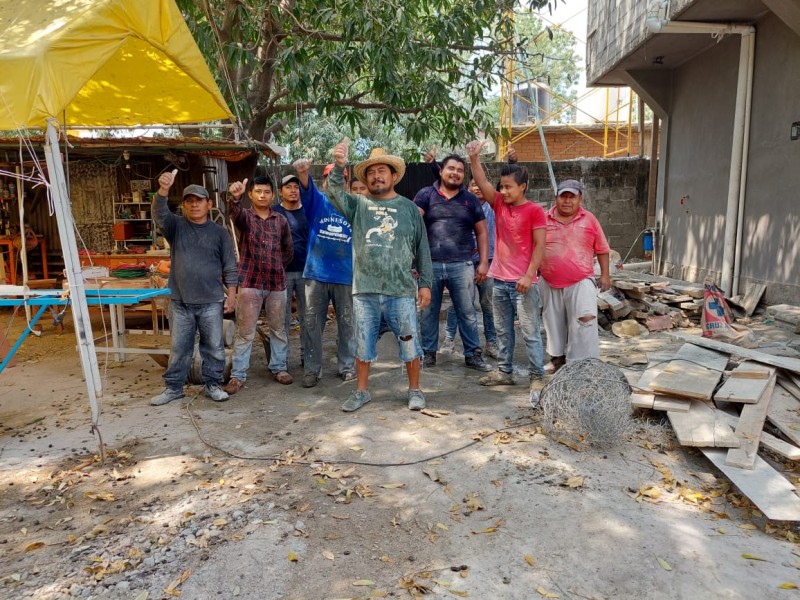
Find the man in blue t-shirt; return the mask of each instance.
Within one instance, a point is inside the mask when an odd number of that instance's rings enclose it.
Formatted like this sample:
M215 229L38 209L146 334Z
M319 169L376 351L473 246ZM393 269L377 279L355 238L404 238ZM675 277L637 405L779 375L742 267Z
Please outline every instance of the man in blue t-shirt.
M279 205L272 207L275 211L283 215L289 222L294 250L292 261L286 267L286 312L285 325L288 337L291 325L292 301L292 294L296 295L297 313L300 326L301 352L301 364L303 360L303 340L305 304L305 288L306 282L303 276L306 261L309 232L308 222L301 202L300 191L300 180L296 175L290 174L282 178L279 192L281 201Z
M328 200L325 194L316 187L309 173L311 159L300 158L293 165L299 180L302 206L309 225L308 249L303 276L306 281L303 346L304 350L304 374L302 382L303 387L315 387L322 375L323 336L329 304L333 303L336 316L338 333L338 374L345 382L355 379L355 354L356 344L353 326L352 279L352 231L350 223ZM334 166L330 163L323 172L322 189L327 190L327 176Z
M421 189L414 198L425 222L433 267L433 282L431 288L431 304L422 312L420 325L425 368L435 366L439 340L439 315L444 287L448 288L458 321L458 327L462 337L466 367L482 371L491 371L492 367L484 361L481 351L476 312L473 303L473 285L484 283L488 272L489 238L485 216L478 198L463 187L466 160L458 155L449 155L443 159L439 181L431 186ZM473 264L472 255L476 240L480 259L476 268Z

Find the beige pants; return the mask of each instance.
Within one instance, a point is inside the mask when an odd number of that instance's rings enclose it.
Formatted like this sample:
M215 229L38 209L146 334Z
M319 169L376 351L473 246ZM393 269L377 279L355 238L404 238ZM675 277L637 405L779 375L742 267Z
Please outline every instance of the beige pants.
M543 313L543 322L547 337L547 351L550 356L566 356L567 362L581 360L587 358L599 358L599 338L597 318L597 288L593 279L588 278L566 288L551 288L544 279L540 278L539 284ZM581 321L580 317L594 317L586 321Z

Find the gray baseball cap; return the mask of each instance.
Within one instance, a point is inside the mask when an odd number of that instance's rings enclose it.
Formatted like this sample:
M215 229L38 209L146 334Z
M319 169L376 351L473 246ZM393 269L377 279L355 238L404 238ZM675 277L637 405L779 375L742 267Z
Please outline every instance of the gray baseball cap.
M300 185L300 181L297 175L291 174L287 174L289 175L284 176L281 181L281 187L293 181L294 181Z
M205 199L209 199L209 194L207 190L202 186L197 184L192 184L184 188L183 192L183 196L184 200L187 196L194 196Z
M575 195L582 195L583 191L583 184L577 180L569 179L559 183L557 189L557 195L560 195L565 192L570 192Z

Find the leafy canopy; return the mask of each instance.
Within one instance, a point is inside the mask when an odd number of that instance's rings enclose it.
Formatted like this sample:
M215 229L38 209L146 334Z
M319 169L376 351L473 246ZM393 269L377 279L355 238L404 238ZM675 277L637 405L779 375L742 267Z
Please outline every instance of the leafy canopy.
M252 0L177 0L200 48L215 73L221 90L254 141L267 141L272 134L283 129L291 116L313 110L320 116L354 128L373 110L381 126L390 129L401 126L407 139L418 142L437 134L444 142L459 143L490 125L491 115L484 107L503 72L503 57L526 52L527 39L514 36L514 0ZM559 0L528 0L530 9L553 4Z

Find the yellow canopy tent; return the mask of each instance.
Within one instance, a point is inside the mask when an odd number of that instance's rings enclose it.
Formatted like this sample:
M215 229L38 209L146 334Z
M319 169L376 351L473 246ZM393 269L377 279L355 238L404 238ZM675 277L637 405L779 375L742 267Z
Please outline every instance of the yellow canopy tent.
M47 128L45 151L49 179L48 186L55 210L70 291L77 342L92 412L92 428L98 437L101 455L105 455L98 427L102 389L65 177L58 145L58 125L71 126L127 126L200 122L233 118L180 13L173 0L16 0L0 2L0 130L18 130L21 136L29 128ZM30 291L24 286L0 286L0 294L28 297Z
M48 117L58 118L64 126L129 126L168 123L204 122L233 117L173 0L17 0L0 2L0 130L43 127Z

